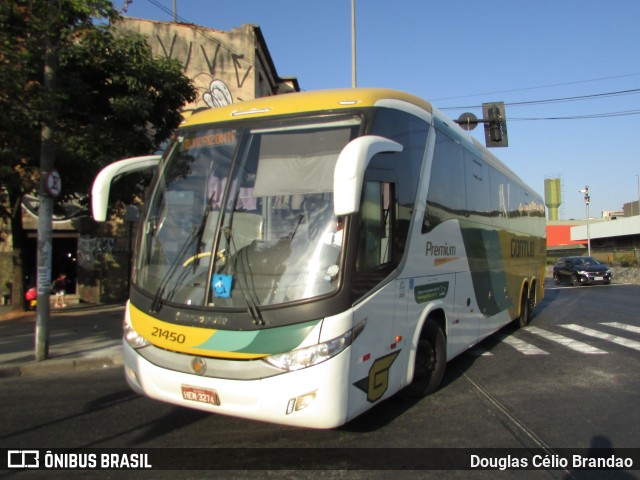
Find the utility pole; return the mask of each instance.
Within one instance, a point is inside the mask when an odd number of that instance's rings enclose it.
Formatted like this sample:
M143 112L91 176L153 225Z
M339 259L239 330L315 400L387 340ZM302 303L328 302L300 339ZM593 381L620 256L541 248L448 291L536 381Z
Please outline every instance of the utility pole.
M59 178L54 169L55 151L54 153L53 108L51 106L44 119L41 130L40 173L38 222L37 285L37 313L35 331L35 361L42 361L48 359L49 349L50 294L51 288L52 230L53 193L57 192L59 187ZM44 90L46 98L53 99L55 95L56 55L51 39L47 38L45 48L44 83ZM51 181L55 183L53 192L50 191Z
M355 0L351 0L351 11L352 23L351 27L352 33L352 88L356 88L357 84L356 71L356 19Z

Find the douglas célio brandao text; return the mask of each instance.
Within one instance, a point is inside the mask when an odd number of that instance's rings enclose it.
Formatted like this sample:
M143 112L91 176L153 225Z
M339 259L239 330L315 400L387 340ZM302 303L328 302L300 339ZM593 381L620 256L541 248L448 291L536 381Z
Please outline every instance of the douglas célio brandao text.
M523 469L563 469L567 468L576 469L631 469L634 465L633 459L628 457L622 457L611 454L600 456L587 456L575 454L566 456L551 454L538 454L530 457L526 456L524 457L512 455L490 457L473 454L470 457L470 467L473 469L495 469L500 470Z

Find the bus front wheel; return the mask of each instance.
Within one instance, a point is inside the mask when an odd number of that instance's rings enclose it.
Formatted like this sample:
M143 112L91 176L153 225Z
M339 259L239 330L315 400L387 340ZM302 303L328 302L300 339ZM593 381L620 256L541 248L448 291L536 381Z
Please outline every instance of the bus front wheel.
M419 338L416 352L414 370L414 377L412 383L406 387L405 392L410 397L417 398L421 398L430 394L436 391L442 379L446 363L446 342L444 334L441 327L433 321L427 320Z

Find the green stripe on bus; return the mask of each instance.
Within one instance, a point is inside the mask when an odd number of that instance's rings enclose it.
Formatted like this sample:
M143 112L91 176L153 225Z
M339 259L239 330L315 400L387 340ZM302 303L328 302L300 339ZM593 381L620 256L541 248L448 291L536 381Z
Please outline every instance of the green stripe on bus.
M265 329L258 331L237 331L219 330L206 341L196 347L197 349L241 353L251 353L265 355L286 352L297 348L319 322L318 320L281 327Z

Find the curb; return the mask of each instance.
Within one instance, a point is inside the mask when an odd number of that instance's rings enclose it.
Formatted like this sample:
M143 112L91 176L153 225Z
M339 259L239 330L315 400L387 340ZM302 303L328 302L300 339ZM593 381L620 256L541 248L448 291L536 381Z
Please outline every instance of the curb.
M98 356L73 359L48 359L41 362L32 361L22 365L0 367L0 378L21 377L29 377L49 375L53 375L61 373L98 369L122 367L124 363L121 356Z
M6 321L17 320L35 319L36 315L36 312L30 311L25 311L18 310L14 311L9 311L5 313L0 314L0 322Z
M111 303L99 304L79 303L69 305L63 309L56 309L52 307L50 310L50 317L53 318L67 314L70 315L77 315L83 313L88 313L103 312L125 308L125 303ZM8 307L4 306L0 308L0 322L14 320L18 321L27 320L35 320L37 316L37 311L31 310L23 310L21 309L13 310Z

